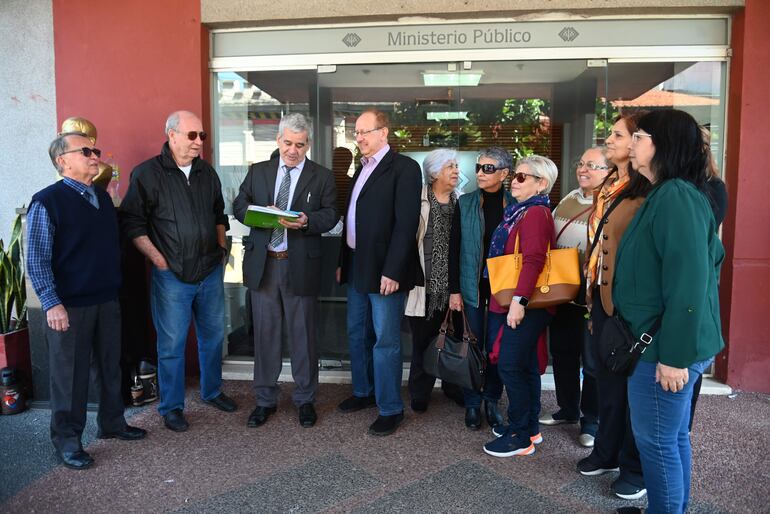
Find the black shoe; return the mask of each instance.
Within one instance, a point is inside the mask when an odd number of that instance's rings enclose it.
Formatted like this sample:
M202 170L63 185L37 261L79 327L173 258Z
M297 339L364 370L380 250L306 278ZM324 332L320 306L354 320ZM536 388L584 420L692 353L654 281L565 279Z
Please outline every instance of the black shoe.
M165 426L169 429L176 432L183 432L187 430L189 426L181 409L174 409L163 416Z
M611 472L619 471L619 467L607 465L605 466L596 464L589 456L580 460L577 465L577 469L583 476L596 476Z
M411 402L411 409L415 412L423 413L427 411L428 407L428 402L423 400L412 399Z
M355 396L351 396L341 402L338 406L338 410L344 413L349 413L364 409L364 408L371 407L376 405L376 400L374 396L361 397Z
M562 424L575 424L579 422L579 419L564 416L561 410L559 411L551 415L551 414L542 416L539 420L539 423L545 425L550 426Z
M638 486L621 478L617 478L611 485L611 488L614 494L621 499L632 500L636 500L642 498L648 493L644 486Z
M643 512L642 508L631 506L625 506L627 507L622 507L618 508L615 512L618 514L642 514Z
M369 428L369 433L376 436L386 436L392 434L403 420L404 418L403 412L395 415L385 416L379 415L373 424Z
M216 408L225 412L233 412L237 410L237 406L234 401L222 392L218 396L210 400L204 400L204 402L215 407Z
M299 408L299 422L302 427L308 428L314 426L317 420L317 416L316 412L312 403L304 403Z
M265 423L268 419L270 415L276 413L276 406L269 407L261 406L257 406L252 412L249 417L247 423L247 427L257 427Z
M59 453L59 456L65 466L71 469L79 470L88 468L93 464L94 460L88 453L83 450L81 450L74 452L63 452Z
M465 417L465 423L466 427L472 430L478 430L481 426L481 416L480 409L476 407L472 407L470 408L466 408Z
M101 433L97 435L97 438L102 439L111 439L115 438L128 441L142 439L146 436L147 432L146 430L136 427L126 425L126 427L119 431L108 433Z
M493 429L504 424L503 418L498 409L498 405L497 401L484 400L484 409L487 422L492 429Z

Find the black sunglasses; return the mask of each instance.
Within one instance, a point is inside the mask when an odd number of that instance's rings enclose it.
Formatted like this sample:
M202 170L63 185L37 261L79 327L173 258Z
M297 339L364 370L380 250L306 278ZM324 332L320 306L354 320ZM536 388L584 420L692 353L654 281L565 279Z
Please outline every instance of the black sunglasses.
M197 137L200 137L201 141L205 141L207 137L207 133L204 131L196 132L198 131L190 131L186 133L178 132L185 135L186 135L189 140L192 141L196 140Z
M497 167L492 164L482 164L476 163L475 168L476 166L476 172L482 171L486 174L493 174L498 171L506 168Z
M59 155L71 153L79 152L83 154L88 159L93 153L97 158L101 158L101 150L96 148L81 147L83 148L66 151Z

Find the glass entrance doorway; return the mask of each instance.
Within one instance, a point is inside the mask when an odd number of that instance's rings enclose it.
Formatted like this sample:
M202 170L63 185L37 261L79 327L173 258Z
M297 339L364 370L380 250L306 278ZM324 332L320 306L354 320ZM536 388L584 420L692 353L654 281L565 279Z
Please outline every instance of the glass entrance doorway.
M269 159L276 147L275 140L280 116L294 111L314 118L313 148L307 157L333 170L337 182L339 215L343 215L350 183L359 156L353 134L356 116L372 106L390 114L389 146L419 162L434 148L451 147L460 151L461 194L476 189L474 163L479 148L502 145L516 158L535 153L550 157L560 169L560 177L551 194L553 206L567 193L577 187L573 164L587 147L602 144L616 115L622 111L673 107L690 112L701 124L711 129L712 151L721 167L725 94L725 62L717 60L662 62L571 59L567 60L455 61L385 64L322 65L300 70L215 71L214 104L215 163L221 177L228 209L251 163ZM323 289L319 303L319 353L323 365L338 366L348 357L345 318L345 289L333 281L340 243L339 227L324 236ZM228 305L226 359L237 360L251 359L250 323L241 276L242 239L249 232L233 220L231 234L233 248L225 279ZM405 360L410 351L407 323L403 323Z

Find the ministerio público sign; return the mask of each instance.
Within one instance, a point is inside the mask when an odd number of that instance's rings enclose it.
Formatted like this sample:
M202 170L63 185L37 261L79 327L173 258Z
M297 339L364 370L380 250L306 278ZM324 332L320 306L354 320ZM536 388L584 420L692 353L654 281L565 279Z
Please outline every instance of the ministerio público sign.
M437 24L411 25L354 26L323 28L276 29L214 32L212 57L272 56L279 55L386 52L399 51L467 50L476 49L590 47L648 46L728 46L728 18L697 18L689 19L567 20L563 21Z

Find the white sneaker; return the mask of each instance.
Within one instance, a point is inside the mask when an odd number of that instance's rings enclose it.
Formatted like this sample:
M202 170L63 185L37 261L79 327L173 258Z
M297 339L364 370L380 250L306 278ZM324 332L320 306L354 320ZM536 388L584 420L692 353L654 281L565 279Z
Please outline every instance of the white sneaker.
M581 446L589 448L595 447L594 446L595 437L592 434L583 433L579 435L578 441Z

